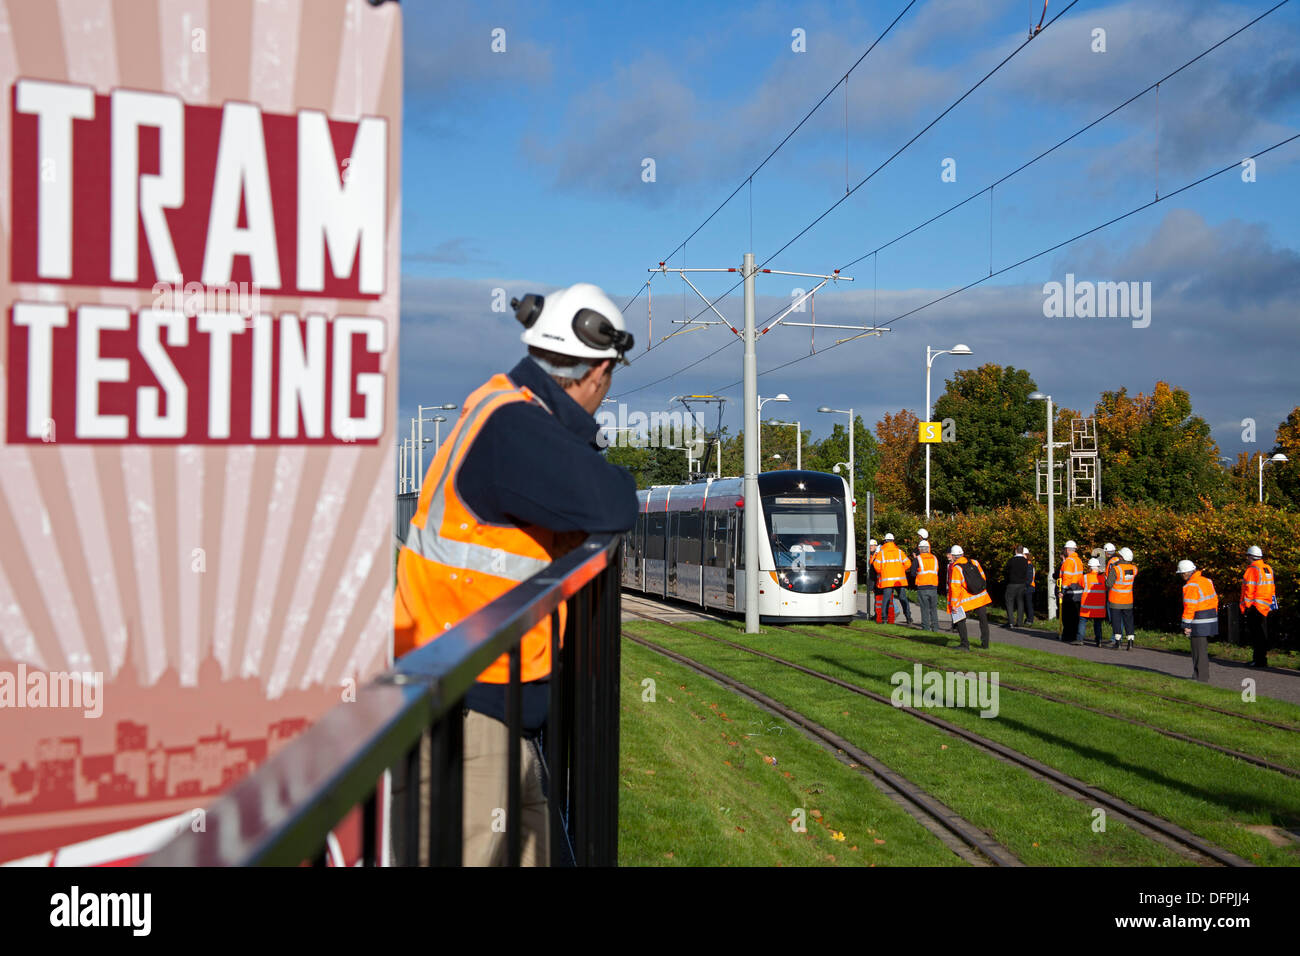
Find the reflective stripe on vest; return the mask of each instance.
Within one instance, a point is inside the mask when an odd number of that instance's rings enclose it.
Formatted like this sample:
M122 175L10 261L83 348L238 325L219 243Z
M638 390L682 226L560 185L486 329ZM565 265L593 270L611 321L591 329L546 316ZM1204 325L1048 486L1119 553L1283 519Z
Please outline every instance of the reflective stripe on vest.
M1124 607L1131 606L1133 602L1133 592L1134 582L1137 572L1136 566L1130 563L1120 563L1113 566L1115 574L1114 584L1107 591L1107 601L1111 606Z
M399 655L424 644L544 568L562 553L554 533L541 527L489 524L474 514L460 496L456 484L458 473L472 446L493 413L508 404L528 400L549 411L529 390L515 385L506 375L496 375L467 398L458 422L435 456L425 487L399 559L395 612L395 653ZM550 672L550 619L533 627L521 640L522 681L545 678ZM509 655L502 655L477 678L485 683L505 683L509 676ZM566 609L560 606L561 629Z
M1060 572L1060 582L1063 589L1074 584L1080 584L1087 570L1080 559L1074 553L1066 557L1062 564Z
M1252 607L1266 616L1271 610L1276 591L1273 569L1261 560L1257 560L1250 565L1243 578L1242 593L1240 607L1243 612Z
M1085 589L1082 599L1081 608L1081 615L1085 617L1103 617L1105 613L1106 601L1106 590L1103 573L1099 571L1086 574L1082 583Z
M919 588L927 586L938 587L938 563L937 556L927 553L918 553L917 558L917 568L916 583Z
M1217 610L1218 598L1211 581L1198 571L1183 585L1183 607L1182 622L1183 626L1191 629L1192 636L1197 637L1217 636Z
M961 607L966 613L985 605L991 604L991 598L987 590L972 595L966 588L964 575L961 569L961 565L968 562L972 563L980 572L987 583L987 578L978 560L963 557L949 566L949 592L948 597L950 605L955 604Z
M908 560L895 543L889 542L878 551L872 562L880 577L879 587L906 586L906 562Z

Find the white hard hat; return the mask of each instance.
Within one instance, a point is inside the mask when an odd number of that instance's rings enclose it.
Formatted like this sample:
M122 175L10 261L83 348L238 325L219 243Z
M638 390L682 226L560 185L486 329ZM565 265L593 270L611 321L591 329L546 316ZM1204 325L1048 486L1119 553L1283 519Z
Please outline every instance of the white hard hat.
M886 533L884 540L887 541L894 541L895 539L893 533Z
M876 539L870 539L869 542L869 546L874 547L878 545L878 543Z
M931 546L927 540L921 540L918 545L918 550L929 551Z
M1114 553L1116 549L1112 543L1106 542L1103 547L1103 551L1110 553Z
M1023 548L1021 552L1022 556L1027 558L1030 556L1030 552L1028 548Z
M527 345L582 359L622 359L624 353L633 347L633 336L626 331L626 324L620 310L601 289L591 283L579 283L545 296L531 294L512 302L516 317L526 328L520 339Z
M920 539L928 539L928 532L925 528L918 529L918 535Z
M1088 565L1090 569L1099 570L1100 568L1100 562L1096 557L1089 559Z
M1192 561L1184 559L1179 561L1177 568L1177 573L1185 573L1195 571L1196 567Z
M1254 559L1262 559L1263 555L1262 551L1258 546L1252 545L1247 550L1247 555Z
M950 549L949 554L958 557L963 556L964 552L960 545L952 545Z
M1133 553L1130 548L1125 547L1120 549L1119 554L1121 558L1124 562L1131 562L1133 559Z
M1076 541L1069 540L1065 543L1064 548L1068 550L1073 550L1077 549Z

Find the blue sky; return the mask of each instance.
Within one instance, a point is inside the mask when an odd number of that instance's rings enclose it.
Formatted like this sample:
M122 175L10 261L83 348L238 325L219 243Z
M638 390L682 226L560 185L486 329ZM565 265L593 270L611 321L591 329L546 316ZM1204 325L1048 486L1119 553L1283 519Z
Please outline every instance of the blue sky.
M418 403L454 402L523 353L513 316L490 310L494 288L515 295L591 280L622 304L636 295L650 268L682 242L837 82L907 3L887 3L404 4L406 90L403 153L403 299L399 432ZM887 411L924 409L925 346L971 345L970 365L989 361L1025 368L1059 403L1090 410L1103 388L1148 392L1159 378L1186 389L1226 455L1259 448L1241 444L1241 419L1256 418L1261 444L1300 398L1293 370L1300 310L1300 149L1300 139L1259 158L1253 183L1235 170L896 323L891 333L824 350L845 333L818 332L818 355L760 377L759 393L791 395L781 413L822 435L835 420L815 413L817 405L853 406L871 427ZM751 181L669 265L732 266L749 250L771 268L821 273L840 268L996 180L1221 40L1274 3L1078 2L955 109L779 256L772 255L842 195L871 172L1025 40L1031 4L1025 0L918 0L865 60L840 87ZM1000 186L924 230L845 270L856 279L816 296L818 322L881 323L976 279L1002 268L1300 132L1300 3L1289 3L1160 86L1111 117ZM633 365L618 372L612 394L634 410L662 410L672 395L717 390L741 378L739 343L686 371L652 385L735 337L717 326L661 341L671 322L704 307L679 278L659 274L653 281L654 342L650 351L645 291L625 311L638 342ZM1151 325L1135 329L1127 319L1045 318L1043 283L1077 280L1151 282ZM811 353L808 328L777 328L759 342L759 372ZM802 281L773 276L758 283L760 320L778 311ZM936 398L958 360L942 356L933 367ZM738 289L717 306L739 325L743 303ZM734 282L707 275L694 280L712 298ZM740 427L740 388L732 386L726 425ZM955 160L956 182L941 181L944 159ZM642 181L646 158L655 162L655 182ZM804 31L806 51L792 50L795 29ZM505 52L491 50L497 28L504 30ZM1093 52L1098 29L1105 31L1105 52ZM1050 0L1049 21L1070 0Z

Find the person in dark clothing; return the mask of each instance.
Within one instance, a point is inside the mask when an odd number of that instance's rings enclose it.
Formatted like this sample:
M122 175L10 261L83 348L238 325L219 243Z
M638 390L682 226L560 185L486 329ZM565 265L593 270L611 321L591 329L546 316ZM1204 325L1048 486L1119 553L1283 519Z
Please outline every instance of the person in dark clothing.
M1029 550L1022 547L1021 552L1026 561L1027 567L1027 575L1024 596L1024 604L1027 626L1033 626L1035 614L1035 600L1037 573Z
M1007 613L1008 627L1021 627L1024 623L1024 594L1028 577L1028 564L1022 553L1022 547L1016 546L1013 556L1007 563L1004 571L1005 591L1004 600Z
M554 562L590 533L627 531L634 525L638 509L633 476L602 456L594 414L609 389L614 365L633 344L618 308L598 287L580 283L545 297L531 295L513 303L530 353L506 375L495 374L465 400L460 417L431 464L398 561L394 608L394 653L399 656L438 638L443 632ZM508 755L516 746L520 752L522 853L524 865L546 865L549 859L549 832L542 736L549 715L550 623L548 619L522 636L520 646L523 741L511 741L505 720L510 657L503 655L480 674L464 696L462 860L468 865L493 865L505 861L505 835L497 825L497 810L506 804Z

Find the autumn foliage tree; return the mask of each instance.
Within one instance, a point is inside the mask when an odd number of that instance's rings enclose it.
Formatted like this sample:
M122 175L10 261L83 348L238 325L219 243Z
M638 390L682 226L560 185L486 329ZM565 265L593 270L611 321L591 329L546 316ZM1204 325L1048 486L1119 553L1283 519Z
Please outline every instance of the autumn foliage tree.
M879 463L876 475L876 493L884 504L903 510L915 511L923 507L923 487L918 491L918 472L920 481L924 480L924 464L918 436L918 417L909 410L903 409L893 414L887 413L877 424L876 436L879 453Z
M1102 462L1103 503L1162 504L1181 509L1196 509L1219 494L1223 484L1223 471L1218 466L1218 449L1211 437L1208 422L1193 414L1188 392L1160 380L1150 395L1129 396L1126 388L1103 392L1096 406L1098 444Z

